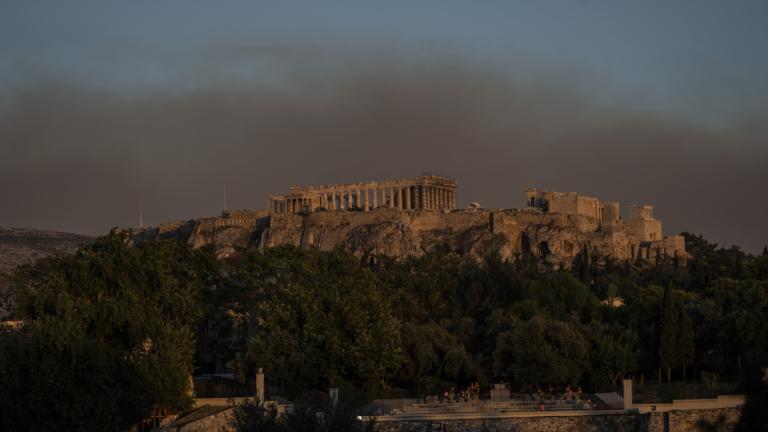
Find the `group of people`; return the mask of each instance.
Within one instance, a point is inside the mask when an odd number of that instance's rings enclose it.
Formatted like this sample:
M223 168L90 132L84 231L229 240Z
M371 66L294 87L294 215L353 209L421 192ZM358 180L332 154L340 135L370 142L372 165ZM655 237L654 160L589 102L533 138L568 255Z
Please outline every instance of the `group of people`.
M577 385L575 391L570 384L566 388L566 389L563 395L563 399L570 401L576 400L574 401L580 401L582 397L582 389L580 385Z
M457 392L455 387L452 386L449 390L445 391L443 401L448 403L459 402L466 402L478 400L480 399L480 386L478 382L474 382L464 389Z
M556 393L552 385L549 385L548 390L544 391L540 386L536 391L533 390L533 386L530 386L528 392L530 400L537 400L541 401L548 400L556 400ZM568 384L560 398L560 400L573 401L580 401L582 398L582 387L579 385L573 386Z
M565 388L562 394L558 397L558 393L551 384L548 386L546 391L541 387L529 386L528 391L522 394L522 399L542 402L549 400L581 401L583 396L582 388L579 384L575 385L568 384ZM478 382L474 382L464 389L457 390L454 385L444 392L443 397L433 396L425 398L425 401L432 403L448 403L467 402L480 400L480 386Z

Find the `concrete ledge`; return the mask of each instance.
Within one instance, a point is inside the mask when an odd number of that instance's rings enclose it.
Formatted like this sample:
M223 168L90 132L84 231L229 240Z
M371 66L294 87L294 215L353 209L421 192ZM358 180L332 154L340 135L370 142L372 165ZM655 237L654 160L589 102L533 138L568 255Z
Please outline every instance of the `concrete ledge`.
M642 414L652 412L663 412L687 410L736 408L746 403L746 397L743 395L729 395L727 396L719 396L715 399L695 399L673 400L672 403L654 403L632 404L632 408Z

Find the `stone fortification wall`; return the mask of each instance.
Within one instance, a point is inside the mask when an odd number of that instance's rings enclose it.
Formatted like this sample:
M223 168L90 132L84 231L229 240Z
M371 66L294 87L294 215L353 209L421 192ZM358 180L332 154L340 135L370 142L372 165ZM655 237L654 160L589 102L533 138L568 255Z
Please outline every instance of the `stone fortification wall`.
M206 218L197 220L188 236L179 238L188 241L193 247L198 248L208 244L213 244L219 257L227 257L236 253L237 249L246 247L252 244L269 223L269 213L265 210L251 211L241 210L227 212L216 218Z
M280 214L271 216L264 246L269 247L285 244L318 248L325 251L330 250L340 244L360 255L367 253L399 256L420 255L427 251L444 243L453 248L461 248L461 238L456 238L474 231L473 240L479 241L487 240L493 237L488 228L490 214L486 211L457 211L449 212L417 210L406 212L395 209L382 208L366 212L316 212L306 215ZM472 246L467 243L464 247Z
M377 425L377 432L414 432L431 431L472 432L486 431L491 432L570 432L574 431L585 432L627 432L646 431L647 420L644 416L616 414L610 415L566 416L556 417L521 417L490 419L452 420L442 421L438 420L422 421L382 422Z
M368 254L398 257L418 256L438 248L444 248L479 259L490 253L498 253L502 259L513 259L521 254L530 253L557 267L567 267L579 253L586 249L595 256L609 256L616 260L645 259L654 259L657 253L672 256L678 251L685 251L682 237L672 237L657 241L639 243L635 230L628 224L619 222L607 224L590 215L546 212L530 209L403 210L394 208L379 208L368 211L319 211L303 213L271 213L265 210L228 212L219 217L185 221L133 232L134 240L175 237L188 242L195 248L213 243L220 257L232 256L240 248L256 245L261 248L283 245L291 245L328 251L340 245L360 256Z
M499 210L485 209L440 211L418 210L405 212L395 209L379 209L366 212L315 212L304 215L294 214L272 214L263 236L263 247L271 247L284 244L330 250L340 244L357 254L380 254L399 257L419 255L440 247L479 258L496 251L504 260L529 252L555 265L566 266L585 248L596 254L609 255L617 259L629 259L631 255L630 237L622 231L603 231L598 221L591 217L569 214L547 214L517 210Z

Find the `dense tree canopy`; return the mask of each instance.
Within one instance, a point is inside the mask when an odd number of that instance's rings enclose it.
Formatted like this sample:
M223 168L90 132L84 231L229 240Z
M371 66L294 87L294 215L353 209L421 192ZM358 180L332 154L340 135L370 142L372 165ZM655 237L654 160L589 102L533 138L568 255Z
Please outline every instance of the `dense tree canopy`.
M16 316L27 323L22 331L0 334L0 422L11 429L62 430L119 430L148 415L153 407L185 407L188 374L209 371L226 364L243 380L263 367L273 387L292 399L308 391L340 387L345 397L425 396L472 383L508 382L515 391L551 385L579 384L590 390L615 389L625 375L656 377L663 370L673 379L705 373L739 375L768 364L768 256L752 256L736 248L721 249L698 236L686 235L690 258L660 257L652 262L615 262L583 250L570 270L549 269L528 254L507 262L492 254L479 262L445 249L402 260L372 256L356 257L341 249L325 252L289 247L241 250L237 257L218 262L208 250L193 251L186 245L167 241L145 242L135 247L113 234L69 257L50 258L20 269L6 278Z
M255 252L248 253L236 264L237 268L229 280L235 286L247 279L247 306L245 310L252 318L252 327L245 357L249 364L269 370L273 376L284 381L292 393L311 388L372 381L380 386L402 362L399 323L391 313L389 303L378 288L376 279L371 271L360 265L359 260L340 250L325 254L303 251L290 248L278 248L261 253ZM247 278L241 277L243 272L249 274Z
M152 242L132 249L120 236L109 236L71 256L44 259L33 266L21 268L7 282L15 295L17 317L25 322L23 330L0 337L0 422L5 430L68 430L89 431L124 430L145 418L153 407L186 408L189 404L188 387L193 365L194 343L192 329L205 314L201 301L205 294L208 277L205 252L193 253L186 246L173 242Z

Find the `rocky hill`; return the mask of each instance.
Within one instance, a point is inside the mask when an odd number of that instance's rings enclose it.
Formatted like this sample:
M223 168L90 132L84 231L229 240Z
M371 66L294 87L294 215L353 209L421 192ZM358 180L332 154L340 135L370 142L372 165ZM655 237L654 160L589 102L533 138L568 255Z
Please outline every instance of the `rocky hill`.
M8 271L21 264L29 263L39 258L62 253L73 253L79 245L91 242L94 238L89 236L52 231L18 228L0 228L0 273Z
M623 222L604 223L594 218L578 214L546 213L534 210L506 209L428 210L406 210L381 208L370 211L319 211L300 214L270 214L267 210L227 212L220 217L187 220L129 232L134 241L157 238L174 238L187 242L195 248L212 244L221 258L236 254L238 249L249 246L261 248L290 245L327 251L340 245L358 255L383 255L400 258L421 255L435 249L446 249L478 259L490 253L496 253L503 259L511 259L527 252L557 267L568 266L584 248L596 256L607 256L617 260L640 258L651 259L657 253L669 255L684 254L684 246L676 236L657 242L639 242Z

